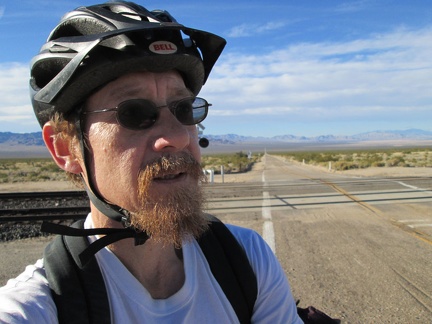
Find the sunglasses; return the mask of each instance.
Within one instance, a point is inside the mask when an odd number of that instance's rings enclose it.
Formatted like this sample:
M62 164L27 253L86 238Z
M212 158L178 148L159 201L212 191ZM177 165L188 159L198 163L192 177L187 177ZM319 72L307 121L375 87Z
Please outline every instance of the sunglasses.
M203 121L206 117L208 113L208 107L212 105L205 100L205 99L197 97L190 97L161 106L156 106L152 101L144 99L132 99L121 102L117 107L99 110L82 112L82 114L89 114L115 111L117 121L122 127L133 130L140 130L147 129L153 126L159 117L161 108L168 107L172 114L176 117L178 121L184 125L194 125Z

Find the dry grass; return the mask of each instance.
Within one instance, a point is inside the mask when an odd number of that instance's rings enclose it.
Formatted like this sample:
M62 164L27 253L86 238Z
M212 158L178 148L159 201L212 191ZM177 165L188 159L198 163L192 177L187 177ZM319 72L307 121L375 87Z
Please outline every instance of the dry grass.
M208 170L213 169L216 174L221 173L221 166L225 167L224 168L224 173L231 173L246 172L250 170L254 163L260 160L260 155L253 155L249 157L247 153L239 152L233 154L224 154L210 155L202 156L202 168Z
M0 183L30 182L32 182L62 180L67 180L64 171L59 168L52 160L47 158L29 159L22 158L24 159L0 159Z
M60 181L67 180L65 172L58 167L50 158L22 158L18 159L0 159L0 183L42 182L43 181ZM242 152L232 154L225 154L206 156L202 156L202 165L203 169L214 169L215 173L219 173L223 164L225 173L231 173L244 172L249 171L251 167L259 158L258 155L248 159L248 155Z
M394 149L380 150L346 151L324 152L326 153L316 152L296 152L279 154L289 160L306 163L311 165L326 166L331 162L332 169L340 171L354 169L363 169L373 167L432 167L432 150L427 148L420 149L402 149L398 150Z
M331 161L332 170L340 171L371 168L378 167L408 167L413 168L428 167L432 167L432 149L427 148L419 149L404 149L368 150L321 152L296 152L282 153L276 154L292 161L302 162L312 165L327 167ZM0 183L42 182L43 181L67 181L64 171L58 168L56 164L49 158L23 158L21 159L0 159ZM206 155L202 157L202 168L207 170L213 169L216 174L220 173L222 165L226 174L233 174L246 172L250 170L253 165L261 159L261 155L254 155L250 157L245 153L241 152L231 154Z

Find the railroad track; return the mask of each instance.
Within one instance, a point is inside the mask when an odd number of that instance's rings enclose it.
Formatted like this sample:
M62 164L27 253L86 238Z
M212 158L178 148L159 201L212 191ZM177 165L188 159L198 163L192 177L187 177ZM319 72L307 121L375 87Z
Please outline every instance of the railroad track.
M90 207L54 207L50 208L34 208L16 209L12 210L8 209L0 209L0 222L24 222L29 221L52 220L82 219L87 216L90 211Z
M60 192L30 192L8 193L0 193L0 223L28 222L41 221L50 221L75 219L82 219L86 217L90 211L87 194L83 191L64 191Z
M14 200L19 199L34 199L41 198L46 199L51 198L49 199L56 198L67 198L82 197L86 197L85 191L80 191L74 190L76 191L69 191L37 192L16 192L4 193L0 193L0 202L5 200L12 199Z
M11 222L26 222L46 220L49 221L75 219L81 219L86 217L90 211L88 199L85 191L59 191L55 192L30 192L0 193L0 223ZM416 186L421 186L426 188L430 188L430 177L421 179L416 177L405 177L401 178L360 180L354 179L333 180L331 185L325 181L308 177L303 174L299 174L300 178L294 182L287 182L271 183L272 190L281 190L284 192L294 192L298 193L302 185L302 179L312 181L308 183L309 188L313 185L321 190L322 186L327 186L346 195L347 194L338 187L350 185L350 191L356 191L356 188L364 185L365 181L375 182L377 186L384 189L392 183L399 181L407 183L416 182ZM205 185L205 189L211 199L223 199L227 197L227 186L230 187L230 192L229 197L260 197L265 189L262 182L252 182L247 185L237 183L211 184Z

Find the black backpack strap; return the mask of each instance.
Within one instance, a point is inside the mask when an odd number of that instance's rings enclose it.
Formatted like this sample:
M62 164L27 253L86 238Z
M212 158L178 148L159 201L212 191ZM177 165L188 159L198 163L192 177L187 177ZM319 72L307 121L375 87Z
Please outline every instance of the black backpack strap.
M110 308L104 281L95 257L81 268L78 255L90 244L85 237L57 236L46 248L44 254L44 263L46 274L58 312L59 323L110 323ZM216 218L212 218L210 228L198 241L212 272L234 309L240 323L250 323L257 294L257 283L255 275L245 252L236 239L225 225ZM80 221L71 226L79 228L83 228L83 221Z
M254 305L257 297L257 279L245 252L231 232L221 221L216 218L212 217L210 228L202 237L197 240L208 262L212 272L234 309L238 318L241 323L250 323L252 318Z
M94 258L81 268L77 265L81 263L73 261L89 244L87 237L82 237L62 236L58 235L45 249L44 254L44 265L54 301L57 307L59 323L110 323L110 310L107 292L103 278L96 259ZM83 221L79 221L71 226L79 228L83 228Z

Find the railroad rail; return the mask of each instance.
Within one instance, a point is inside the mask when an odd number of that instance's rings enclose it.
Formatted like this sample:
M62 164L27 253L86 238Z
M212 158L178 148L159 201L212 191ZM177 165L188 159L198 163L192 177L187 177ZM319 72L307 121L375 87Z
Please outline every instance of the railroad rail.
M87 194L83 191L58 191L56 192L29 192L7 193L0 193L0 223L28 222L43 221L70 220L84 219L90 211Z
M42 198L46 199L51 198L63 198L86 197L86 191L75 190L73 191L57 191L35 192L14 192L0 193L0 201L11 199L33 199Z
M85 191L76 191L27 192L0 193L0 223L13 222L21 222L66 220L81 219L86 217L90 211L88 198ZM390 184L398 181L402 181L408 183L415 181L424 188L431 191L430 184L431 177L425 177L421 178L415 177L388 178L356 179L333 180L331 185L322 179L315 179L302 175L296 182L278 182L270 184L273 190L282 190L286 192L298 193L300 186L301 188L303 178L309 180L308 187L312 185L318 188L326 186L346 195L346 193L336 189L343 185L350 185L353 189L357 186L363 186L366 181L374 182L382 188L384 188ZM251 182L246 186L242 183L224 183L206 184L205 189L210 197L214 200L237 197L240 199L243 197L262 197L263 190L267 190L268 184L261 182ZM234 189L235 194L227 194L227 185L232 190Z
M15 210L5 209L0 209L0 222L20 222L54 220L81 219L85 218L90 211L90 207L51 207L53 208L13 209Z

